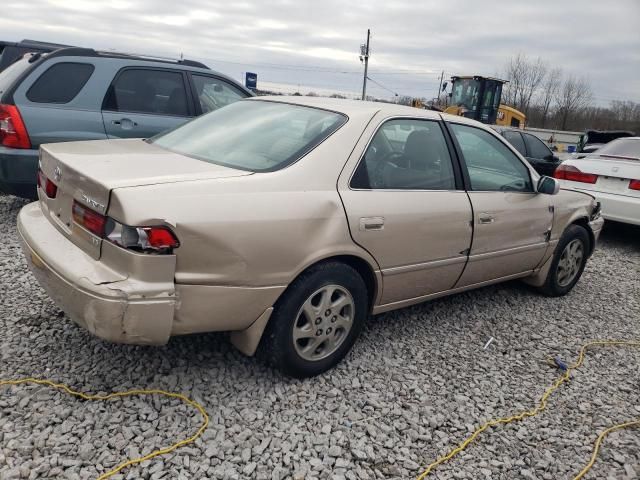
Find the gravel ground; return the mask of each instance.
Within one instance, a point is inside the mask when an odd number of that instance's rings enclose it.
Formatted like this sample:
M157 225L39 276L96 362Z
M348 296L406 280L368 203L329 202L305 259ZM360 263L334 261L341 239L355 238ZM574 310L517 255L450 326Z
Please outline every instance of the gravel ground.
M599 247L574 291L565 298L549 299L516 282L491 287L372 318L354 350L339 367L322 376L306 381L290 380L235 351L221 334L176 338L162 349L108 344L89 335L66 318L35 283L22 258L15 231L15 217L23 202L11 197L0 197L0 359L0 378L47 377L85 391L99 392L154 387L183 392L202 402L211 415L211 426L197 443L113 478L218 479L414 479L424 466L465 438L479 422L532 406L559 373L544 361L551 354L573 362L579 345L590 339L640 339L640 229L608 225ZM82 402L42 387L3 387L0 391L0 478L93 478L123 460L192 433L200 422L197 414L169 399ZM640 416L640 349L601 349L588 355L584 368L553 397L543 415L487 432L464 453L436 470L433 479L570 479L587 463L597 433L610 425ZM613 432L606 441L589 479L634 479L640 477L640 429ZM486 350L482 348L490 337L496 338Z

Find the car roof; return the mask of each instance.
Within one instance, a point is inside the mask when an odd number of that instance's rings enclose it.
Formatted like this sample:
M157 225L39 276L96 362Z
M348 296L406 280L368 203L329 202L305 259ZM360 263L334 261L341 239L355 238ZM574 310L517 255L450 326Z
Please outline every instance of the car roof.
M344 114L348 116L361 115L372 116L379 112L386 117L419 117L434 120L443 120L448 122L464 124L482 128L490 132L493 131L488 126L478 121L464 117L409 106L380 102L354 100L334 98L291 95L293 96L259 96L245 99L251 101L268 101L306 106L329 110Z
M368 114L373 115L379 112L387 116L400 116L421 117L438 120L442 117L449 117L457 119L462 118L442 114L436 111L428 110L402 105L380 102L354 100L335 98L308 96L288 95L290 96L261 96L250 99L256 101L262 100L306 106L330 110L347 115L362 114Z

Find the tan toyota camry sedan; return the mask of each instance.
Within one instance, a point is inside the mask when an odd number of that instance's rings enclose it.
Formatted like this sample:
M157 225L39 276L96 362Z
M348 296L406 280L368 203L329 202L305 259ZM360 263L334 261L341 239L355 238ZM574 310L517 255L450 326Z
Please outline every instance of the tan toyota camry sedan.
M248 356L258 352L287 374L302 377L318 374L337 364L352 347L368 316L497 282L521 277L547 295L562 296L574 288L591 254L603 224L598 205L590 195L558 188L556 180L539 176L514 148L488 127L465 118L388 104L312 98L263 97L240 101L153 138L51 144L41 147L38 200L20 211L18 227L27 259L41 284L72 320L110 342L163 345L173 335L230 330L232 343Z

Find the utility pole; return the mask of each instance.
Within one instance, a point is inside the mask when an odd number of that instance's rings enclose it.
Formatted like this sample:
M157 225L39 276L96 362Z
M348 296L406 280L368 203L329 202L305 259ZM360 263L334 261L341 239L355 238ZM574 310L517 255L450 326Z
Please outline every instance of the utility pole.
M370 28L367 31L367 38L366 45L361 45L361 52L360 59L364 61L364 76L363 81L362 100L364 101L366 98L367 73L368 71L369 48L370 34Z
M442 85L443 81L444 71L442 71L439 84L438 92L436 98L436 100L439 106L440 102L439 100L441 93L442 89Z

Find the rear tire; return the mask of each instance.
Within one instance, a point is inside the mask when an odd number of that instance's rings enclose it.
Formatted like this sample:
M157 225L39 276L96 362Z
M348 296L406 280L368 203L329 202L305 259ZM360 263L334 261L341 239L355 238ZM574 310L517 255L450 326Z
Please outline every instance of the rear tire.
M581 226L573 224L568 227L561 237L554 253L551 266L544 284L539 289L544 295L555 297L565 295L571 291L581 276L586 264L590 247L590 240L588 232Z
M292 283L278 301L261 341L259 354L269 363L287 375L299 378L311 377L327 371L341 361L352 347L361 331L369 311L367 288L364 281L354 268L339 262L327 262L313 267L302 274Z

